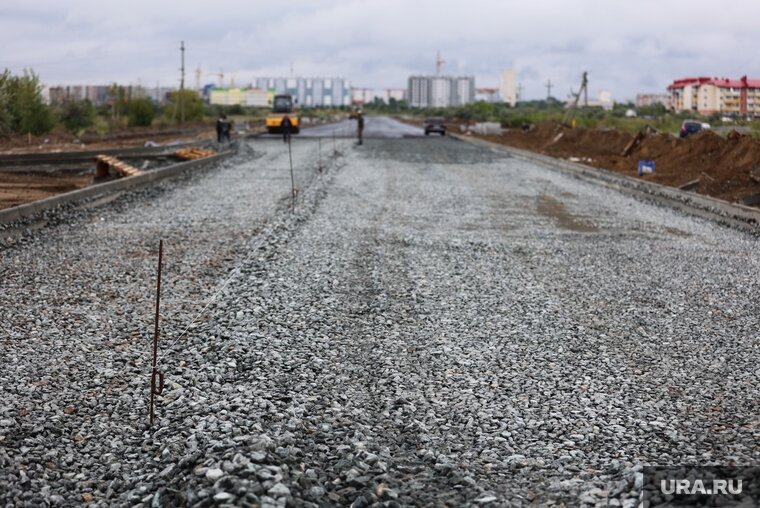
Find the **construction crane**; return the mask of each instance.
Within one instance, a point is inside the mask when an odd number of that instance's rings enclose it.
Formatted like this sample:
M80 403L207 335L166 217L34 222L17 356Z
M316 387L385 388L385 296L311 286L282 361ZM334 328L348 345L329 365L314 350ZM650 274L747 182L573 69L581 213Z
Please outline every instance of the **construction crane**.
M441 74L441 70L442 66L445 62L445 61L441 59L440 50L437 54L436 63L436 76L440 76Z
M196 85L196 89L197 91L201 91L202 74L202 70L200 65L199 64L195 71Z
M224 73L222 68L219 73L208 73L209 76L212 76L219 77L219 87L222 88L224 87L223 79L224 77Z
M582 80L581 85L577 93L576 93L571 90L571 95L573 98L573 102L567 109L563 118L562 124L568 127L574 127L575 122L574 119L580 99L582 94L584 97L584 106L588 105L587 87L588 83L587 75L588 73L584 71L582 75Z

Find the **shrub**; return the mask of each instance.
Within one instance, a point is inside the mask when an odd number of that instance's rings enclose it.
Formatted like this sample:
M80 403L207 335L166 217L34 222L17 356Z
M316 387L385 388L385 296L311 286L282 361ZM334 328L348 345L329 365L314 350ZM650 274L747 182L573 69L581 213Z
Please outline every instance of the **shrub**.
M204 110L204 104L198 93L192 90L184 90L172 92L169 98L169 103L165 109L165 115L172 120L182 121L183 117L185 121L199 120L203 118Z
M93 126L95 110L89 100L80 101L70 100L66 100L60 107L58 112L59 120L67 130L74 132Z
M131 127L144 127L149 126L152 124L155 114L155 109L153 103L147 98L130 99L127 104L128 126Z
M234 104L228 108L228 114L231 115L241 115L245 114L245 112L243 108L240 104Z
M30 71L24 71L23 76L13 76L6 70L0 77L0 116L4 117L6 121L0 122L0 128L7 132L26 133L37 135L49 132L54 127L54 119L50 109L43 101L41 94L41 86L37 75Z

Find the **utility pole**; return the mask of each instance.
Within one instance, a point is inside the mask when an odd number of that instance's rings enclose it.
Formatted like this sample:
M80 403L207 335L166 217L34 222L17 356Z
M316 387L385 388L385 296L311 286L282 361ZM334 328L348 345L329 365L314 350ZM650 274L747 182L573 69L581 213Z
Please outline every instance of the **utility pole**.
M517 93L516 100L518 102L522 99L522 95L523 87L522 83L518 83L517 89Z
M588 107L588 89L587 85L588 83L587 76L587 72L584 71L582 79L582 86L584 94L584 106Z
M201 90L202 70L200 64L199 64L195 72L196 84L196 89L199 93Z
M180 119L183 124L185 120L184 97L183 99L184 91L185 69L185 52L184 41L181 41L181 73L180 92L179 96L180 112Z
M551 98L551 90L553 85L550 79L546 82L548 83L545 85L547 89L547 100L550 100Z

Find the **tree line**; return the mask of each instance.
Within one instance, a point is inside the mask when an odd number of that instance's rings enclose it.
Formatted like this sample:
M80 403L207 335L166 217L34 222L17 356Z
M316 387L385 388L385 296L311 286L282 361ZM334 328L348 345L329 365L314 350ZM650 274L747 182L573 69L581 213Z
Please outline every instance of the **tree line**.
M0 135L21 134L44 135L59 127L75 133L96 127L101 130L109 130L127 127L143 127L152 125L155 119L159 118L163 122L176 122L182 117L187 121L202 119L204 115L204 104L197 92L189 90L171 92L167 105L157 105L151 99L143 97L130 97L125 87L114 84L109 89L108 97L105 104L95 106L88 100L79 100L68 98L57 104L48 105L42 96L43 88L37 74L30 70L26 70L20 75L14 75L7 68L0 73Z

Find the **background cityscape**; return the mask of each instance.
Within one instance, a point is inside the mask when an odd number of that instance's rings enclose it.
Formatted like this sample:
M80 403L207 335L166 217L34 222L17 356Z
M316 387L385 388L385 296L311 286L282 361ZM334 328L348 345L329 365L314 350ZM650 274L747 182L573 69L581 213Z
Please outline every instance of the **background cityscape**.
M253 77L246 86L236 87L232 77L225 83L223 73L218 73L219 83L207 83L200 87L201 73L197 70L196 89L208 104L222 106L269 107L275 94L291 94L301 107L335 107L360 106L370 103L404 103L413 108L441 108L470 104L475 102L502 103L514 107L522 100L517 71L508 68L499 73L498 87L477 87L475 76L453 76L442 74L438 64L436 74L409 76L406 87L388 88L357 87L348 79L340 77ZM760 116L760 79L752 79L745 76L734 78L701 76L697 77L678 77L667 87L667 92L643 92L636 95L635 100L626 100L638 107L660 104L675 111L694 111L704 115L719 113L729 115ZM113 98L113 85L47 85L43 86L42 94L48 104L55 105L71 100L76 101L89 100L94 106L106 104ZM124 86L128 98L147 98L158 104L165 104L177 87L161 86L158 82L154 88L138 85ZM610 90L599 90L587 99L584 105L610 110L616 102ZM547 83L547 100L558 100L551 93L551 79ZM575 97L570 95L562 100L569 102Z

